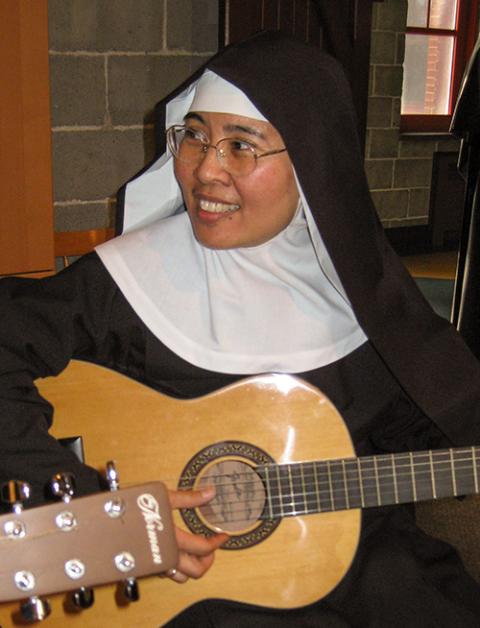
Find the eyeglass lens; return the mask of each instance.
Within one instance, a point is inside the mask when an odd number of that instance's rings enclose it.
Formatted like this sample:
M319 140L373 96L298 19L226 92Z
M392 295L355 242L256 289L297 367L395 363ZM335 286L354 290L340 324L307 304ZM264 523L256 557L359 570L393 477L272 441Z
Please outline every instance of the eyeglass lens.
M172 127L169 131L169 144L175 156L182 161L193 163L200 162L209 148L215 149L217 158L224 169L231 174L240 176L249 174L256 168L256 160L255 155L252 149L246 142L233 138L225 138L219 141L215 147L208 144L204 139L182 127Z

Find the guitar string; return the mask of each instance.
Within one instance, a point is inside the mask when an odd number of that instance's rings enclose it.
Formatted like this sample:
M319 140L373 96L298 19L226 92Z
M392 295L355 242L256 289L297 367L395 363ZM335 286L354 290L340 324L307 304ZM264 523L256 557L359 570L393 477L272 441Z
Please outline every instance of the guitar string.
M312 509L305 502L305 498L313 495L318 496L317 492L293 492L289 491L286 495L291 497L293 501L286 502L283 495L272 495L272 501L281 506L280 511L266 514L261 514L252 521L245 513L246 511L259 510L263 513L269 508L264 509L265 497L255 500L250 499L223 501L221 503L222 508L228 507L228 519L224 516L208 517L208 524L216 525L221 528L222 524L241 523L252 525L254 521L265 519L269 520L282 517L295 516L346 510L345 506L332 507L330 496L326 499L330 506L323 509L319 503ZM377 495L376 487L368 485L364 487L363 496L367 502L372 495ZM356 490L348 492L352 501L358 500L358 504L349 508L360 508L360 491L358 486ZM423 486L431 487L430 478L419 478L416 484L420 494ZM403 476L397 484L407 484L411 487L412 477ZM345 491L334 490L335 495L342 495L345 503ZM300 496L303 500L303 507L294 500ZM375 479L373 475L368 478L362 478L373 482ZM366 503L367 507L383 504L372 503ZM53 529L51 533L47 532L41 536L57 533ZM0 543L10 540L0 537ZM390 502L386 506L396 502ZM406 501L416 501L412 499ZM219 513L215 510L215 515Z
M331 491L329 486L327 498L328 505L327 509L318 503L318 491L305 492L304 490L298 492L286 490L286 499L284 493L270 495L271 510L275 506L280 506L280 511L273 514L277 516L286 516L319 512L328 512L348 509L345 491L335 489ZM426 478L416 478L416 491L421 495L426 486L429 493L419 499L415 499L412 490L412 480L411 475L397 478L398 493L401 494L404 487L408 487L408 500L403 497L399 500L390 498L386 505L419 501L432 498L431 489L432 485L430 475ZM229 521L234 522L233 516L235 508L243 514L237 521L244 521L245 504L250 509L262 510L265 504L265 496L256 500L248 499L243 501L239 500L221 501L220 505L229 509ZM365 479L364 484L371 483L365 486L363 492L363 497L366 502L365 506L382 506L382 490L372 484L376 481L375 475ZM352 490L348 490L349 499L354 503L349 508L360 508L362 496L359 485ZM312 503L305 500L314 495L316 503L312 508ZM225 519L221 518L217 520L211 520L211 523L225 523ZM297 498L303 499L303 504L297 504ZM308 479L304 482L309 485ZM292 501L286 502L289 497ZM375 498L372 503L371 496Z
M298 462L252 466L246 461L241 463L250 468L248 472L235 472L236 477L246 477L245 484L252 482L251 476L252 472L260 473L265 469L271 469L276 478L279 472L294 472L301 469L304 471L310 467L315 466L316 472L321 472L330 465L331 474L338 474L342 479L345 475L343 468L343 462L347 473L352 471L358 475L358 465L360 464L363 479L369 479L368 472L372 472L371 478L376 478L375 463L376 459L380 479L389 479L401 475L403 471L407 471L406 476L411 477L413 471L416 478L419 473L426 472L432 477L432 472L430 459L423 461L408 461L404 464L392 464L391 455L381 455L356 458L337 459L314 461ZM442 450L441 454L450 456L447 460L438 460L434 462L434 475L447 471L451 475L456 475L464 471L473 472L473 457L467 458L454 458L454 469L452 473L452 462L449 452ZM179 477L178 482L184 482L189 483L196 480L198 476L186 475ZM226 486L231 484L232 473L221 473L214 476L216 478L223 478L227 479ZM410 454L393 454L396 458L408 456ZM415 456L424 455L429 457L429 452L421 452ZM478 465L478 458L476 453L474 462ZM175 478L165 478L165 481L171 480L175 482ZM220 482L215 482L215 486L223 486ZM384 467L378 465L382 462L387 464ZM466 466L458 466L465 462ZM236 458L233 462L239 462ZM338 469L339 464L342 468Z
M292 516L317 512L328 512L346 509L346 493L353 504L350 508L361 507L361 492L366 502L370 502L372 496L381 498L365 506L381 505L382 489L385 494L385 485L381 483L380 492L377 483L378 477L375 473L367 474L373 468L364 468L364 463L368 462L373 464L374 459L392 464L392 456L383 455L344 459L345 464L353 466L346 471L356 471L359 459L362 467L362 478L363 492L360 488L358 472L354 478L347 478L348 489L346 492L344 483L345 475L344 470L336 468L343 460L318 461L265 465L257 467L257 471L267 468L286 471L304 470L309 466L316 467L317 478L330 465L331 481L343 484L341 489L332 487L329 480L318 481L312 473L294 477L277 477L276 471L273 482L280 482L280 488L285 489L281 482L288 482L288 491L276 494L270 489L270 502L272 506L280 506L280 511L275 516ZM412 494L412 499L401 499L398 503L421 501L413 499L413 480L418 494L422 494L424 489L428 487L428 496L422 499L431 499L432 475L430 460L402 465L395 464L395 474L388 475L382 468L381 479L395 479L399 495L407 487L407 495ZM267 498L263 496L256 499L222 501L220 506L229 508L229 515L235 514L235 509L244 515L247 506L249 510L263 510ZM438 474L448 472L448 476L452 475L450 450L442 450L438 452L433 452L433 456L449 455L449 460L435 461L435 481L439 482ZM466 471L469 479L473 479L473 458L470 454L470 458L454 459L454 474L459 475ZM228 482L214 484L217 488L246 485L252 486L251 471L248 480L231 482L231 474L221 474L215 477L227 478ZM290 485L300 481L309 489L313 486L314 490L291 491ZM226 523L223 517L216 520L208 519L211 524ZM319 496L321 501L328 501L330 507L324 508L318 502ZM308 500L315 496L316 506L312 509ZM430 456L430 452L416 452L414 456ZM410 456L406 454L394 454L396 460ZM298 509L297 499L303 500L303 508ZM245 515L236 520L245 522ZM467 466L457 466L463 462L468 462ZM475 463L478 463L477 454L475 450ZM464 451L471 454L472 448ZM394 499L387 504L397 503ZM439 468L439 464L449 468ZM228 522L236 522L230 517ZM319 473L318 467L324 467ZM418 467L425 467L420 472ZM293 500L287 503L286 498ZM412 467L416 469L412 475ZM406 469L408 473L401 473Z

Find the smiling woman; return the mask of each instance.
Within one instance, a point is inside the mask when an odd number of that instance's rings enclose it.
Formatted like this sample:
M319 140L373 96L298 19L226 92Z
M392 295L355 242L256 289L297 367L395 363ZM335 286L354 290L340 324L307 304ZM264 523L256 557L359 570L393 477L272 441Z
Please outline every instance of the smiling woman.
M39 397L33 379L61 371L73 356L109 366L172 396L191 399L232 384L237 391L245 374L295 374L322 391L341 413L359 457L367 456L367 468L355 466L354 499L345 476L342 506L368 502L362 478L368 476L376 505L397 504L363 512L358 550L343 581L320 592L311 605L279 612L268 607L268 577L259 582L255 606L220 600L223 587L173 620L174 626L332 626L392 627L423 626L477 628L480 615L480 591L449 547L417 530L411 510L398 502L400 478L391 463L394 453L480 443L480 367L449 323L434 314L386 240L369 196L351 94L339 65L329 55L277 33L263 33L227 49L208 62L205 73L215 78L205 91L199 74L168 100L166 117L170 143L166 152L126 186L125 234L104 244L59 275L36 285L7 281L0 292L2 311L0 370L1 469L15 478L20 468L42 495L42 484L60 466L78 473L80 491L90 492L99 486L95 474L58 448L46 433L52 408ZM254 485L269 487L269 509L257 508L261 529L277 526L277 512L297 518L291 528L282 525L287 553L291 536L302 541L306 529L302 515L323 517L299 510L296 499L284 501L281 470L297 438L282 390L271 415L272 394L264 384L265 397L251 401L238 397L240 431L225 407L192 417L201 435L176 421L180 438L197 451L183 467L178 488L199 487L190 468L211 463L209 452L218 447L222 457L238 460L240 451L264 460L267 469ZM236 564L236 541L221 536L203 537L203 528L178 526L179 561L170 577L177 582L203 576L213 564L216 548L225 543L232 565ZM226 493L221 482L215 503L212 494L172 491L172 505L194 511L197 520L209 509L231 513L231 502L218 509ZM333 507L334 469L328 464L323 486L309 491L302 464L298 475L288 472L282 480L291 490L302 487L304 504L325 490ZM297 432L312 446L335 442L335 432L325 421L324 402L314 404L319 413L303 411L304 425L324 426L322 438L313 438L305 426ZM260 424L249 408L267 416L272 434L277 434L283 417L288 432L278 454L266 454L270 444L255 446ZM172 446L165 429L167 417L151 415L146 435L157 459ZM378 481L378 453L394 481L387 500ZM458 466L476 487L477 461L470 456ZM145 436L134 407L129 413L128 429ZM315 589L320 569L308 562L303 572ZM337 535L332 550L351 542L327 517ZM235 477L234 491L252 492L250 478L244 485ZM258 546L257 527L241 531ZM416 494L414 463L406 485ZM279 470L278 481L263 483L274 468ZM237 465L225 464L227 475L237 476ZM204 444L203 434L211 435L211 444Z
M299 196L291 162L283 148L275 148L283 145L282 138L272 125L262 120L228 114L203 111L186 117L186 130L196 136L202 135L207 143L213 140L214 151L197 151L198 158L194 161L183 159L181 149L175 164L175 172L197 240L205 246L220 249L257 246L266 242L282 231L291 221L298 206ZM259 161L262 156L272 158ZM222 147L226 142L228 152Z

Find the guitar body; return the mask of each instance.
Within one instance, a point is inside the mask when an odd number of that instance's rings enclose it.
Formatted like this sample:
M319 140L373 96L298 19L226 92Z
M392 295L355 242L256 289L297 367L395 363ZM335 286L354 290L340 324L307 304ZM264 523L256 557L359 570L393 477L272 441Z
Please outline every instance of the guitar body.
M59 437L82 435L86 461L91 466L101 469L108 457L114 459L120 472L120 483L136 484L149 480L161 480L171 488L176 488L181 477L189 476L196 487L206 469L219 468L232 461L251 467L267 457L277 463L355 456L351 441L343 421L333 405L315 388L297 379L281 375L253 377L201 398L187 401L174 400L107 369L81 362L73 362L61 376L38 382L40 391L55 407L54 436ZM218 550L214 565L204 578L180 585L167 578L151 577L140 581L141 601L125 606L117 606L114 585L100 587L96 592L96 603L92 609L72 614L66 613L61 595L52 596L52 614L46 623L50 626L63 626L70 623L92 628L100 625L158 627L199 600L218 598L280 609L307 605L325 596L338 584L348 570L356 551L360 530L360 510L353 510L284 518L276 525L259 528L252 523L242 523L234 533L232 549ZM0 607L0 626L14 625L11 618L17 605L10 604ZM200 526L210 521L200 513L194 518ZM185 529L186 524L176 511L175 523ZM221 522L217 522L218 529L225 529Z

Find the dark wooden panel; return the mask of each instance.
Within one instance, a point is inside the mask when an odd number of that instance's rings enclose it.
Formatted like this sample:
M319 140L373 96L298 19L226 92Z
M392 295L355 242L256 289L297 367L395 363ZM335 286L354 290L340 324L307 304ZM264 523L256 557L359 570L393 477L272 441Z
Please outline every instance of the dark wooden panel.
M278 30L278 21L279 9L278 11L279 0L262 0L263 8L263 15L262 17L261 28L265 30Z
M299 7L298 8L299 3L294 0L279 0L278 6L279 18L279 24L278 29L286 33L293 35L295 34L295 14Z
M255 0L224 0L225 10L221 9L220 14L225 16L226 24L223 30L225 38L223 44L225 45L235 43L256 32L262 29L263 2Z
M365 135L368 93L372 0L294 0L220 0L220 14L226 22L220 26L225 36L220 45L239 41L260 30L277 30L294 35L300 39L321 46L337 58L343 66L350 83L358 116L360 138L363 143Z

